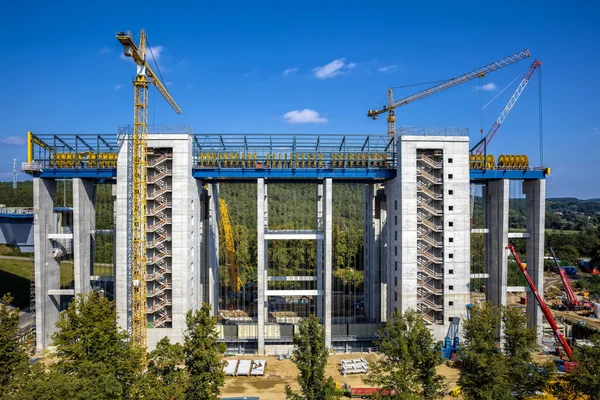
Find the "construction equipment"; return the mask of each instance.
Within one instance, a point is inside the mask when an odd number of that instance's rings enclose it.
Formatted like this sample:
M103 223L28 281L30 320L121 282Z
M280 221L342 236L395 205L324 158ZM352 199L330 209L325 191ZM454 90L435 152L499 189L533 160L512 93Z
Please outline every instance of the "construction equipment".
M409 96L397 101L393 100L393 87L388 88L388 104L377 110L369 110L367 116L375 120L381 114L388 112L387 123L389 136L395 136L396 132L395 124L396 122L395 113L395 109L399 107L447 89L469 81L475 78L481 78L492 72L524 59L530 56L529 50L525 49L512 55L479 68L466 74L454 78L447 81Z
M491 141L502 124L514 106L516 102L527 85L531 77L537 68L542 64L541 61L535 60L534 61L502 111L486 135L470 149L470 165L471 169L493 169L495 165L494 157L487 154L487 146ZM529 162L527 156L511 156L501 155L498 160L498 166L507 169L527 169ZM470 192L471 214L471 222L473 217L475 190L475 185L471 183Z
M471 149L471 153L479 155L486 153L487 146L491 141L502 124L512 109L527 85L531 77L535 71L542 63L541 61L535 60L534 61L519 84L511 97L495 122L486 135Z
M567 372L571 371L577 368L577 364L574 360L573 353L565 338L560 330L549 309L543 300L527 271L516 252L513 244L509 244L507 247L511 252L514 258L526 279L530 288L536 299L546 319L549 323L551 327L556 340L564 350L569 360L565 360L559 346L557 346L557 352L563 364L564 371Z
M148 116L148 84L152 83L177 114L181 114L181 110L157 75L151 68L146 60L147 44L146 32L142 30L139 36L139 44L135 44L133 36L130 31L117 33L116 37L123 46L125 56L133 59L137 66L137 74L133 83L134 89L134 125L133 138L128 144L131 156L129 160L128 180L131 185L128 189L128 225L129 229L128 240L128 275L131 287L127 297L131 312L128 316L128 329L135 343L142 348L146 348L147 328L146 305L146 245L147 155Z
M566 270L560 266L558 260L552 247L550 247L551 252L559 274L563 283L565 290L566 296L561 304L555 304L554 308L561 310L580 311L593 309L593 304L588 303L580 301L576 296L568 278Z
M237 262L237 257L235 252L233 236L227 204L223 198L219 200L220 205L219 209L220 213L220 233L225 239L225 246L227 250L228 256L227 262L231 286L233 293L239 292L243 286L243 283L239 276Z
M460 342L459 333L459 328L460 318L456 317L452 319L452 323L449 325L447 334L445 338L442 350L442 354L443 358L451 360L456 358L459 347L459 340Z

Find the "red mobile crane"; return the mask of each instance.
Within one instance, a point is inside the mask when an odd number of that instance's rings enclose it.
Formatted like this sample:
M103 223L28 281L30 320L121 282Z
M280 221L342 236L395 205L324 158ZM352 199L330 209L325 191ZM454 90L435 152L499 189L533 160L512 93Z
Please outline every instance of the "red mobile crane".
M558 309L563 310L570 310L574 311L591 310L592 306L588 303L579 301L574 292L566 273L565 269L561 267L556 256L554 251L552 247L550 247L551 252L555 263L562 280L565 290L567 297L563 302L563 304L558 306Z
M574 360L573 353L565 338L559 329L549 309L543 300L525 267L522 263L515 249L513 244L509 244L507 247L511 252L514 258L525 277L546 319L550 324L557 342L561 344L557 348L557 352L564 364L564 372L570 372L577 368L577 364ZM570 361L564 360L562 353L560 350L560 346L562 346Z

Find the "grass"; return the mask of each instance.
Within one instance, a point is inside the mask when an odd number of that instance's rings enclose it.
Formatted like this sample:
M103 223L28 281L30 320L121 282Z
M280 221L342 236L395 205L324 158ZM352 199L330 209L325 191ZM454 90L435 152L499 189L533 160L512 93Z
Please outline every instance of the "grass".
M29 306L30 298L30 284L31 264L30 260L0 259L0 297L9 292L13 298L13 305L21 308ZM73 288L74 283L73 264L71 260L66 262L61 262L60 269L60 288ZM94 275L109 276L113 276L113 267L108 265L94 265Z

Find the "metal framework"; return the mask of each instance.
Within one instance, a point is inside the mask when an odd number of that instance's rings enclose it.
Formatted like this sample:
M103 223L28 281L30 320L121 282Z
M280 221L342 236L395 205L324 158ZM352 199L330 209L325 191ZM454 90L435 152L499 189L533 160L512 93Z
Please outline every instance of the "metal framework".
M379 115L387 112L388 116L387 120L388 124L388 135L393 136L396 134L395 123L396 123L395 112L395 108L405 105L458 85L469 81L475 78L480 78L489 73L505 67L530 56L529 50L525 49L512 55L479 68L466 74L457 77L404 98L396 101L393 98L393 88L388 88L388 104L377 110L369 110L367 115L373 119L377 119Z
M131 254L131 260L127 267L131 269L131 320L130 329L134 342L143 348L146 347L147 328L146 305L146 274L147 270L146 249L146 228L147 172L148 100L148 84L152 83L177 114L181 114L181 110L169 93L161 81L148 64L146 60L146 34L143 29L140 34L139 45L134 42L131 32L120 32L115 36L123 46L125 56L133 58L137 66L137 74L133 84L134 88L134 126L133 137L129 144L133 147L132 158L129 163L131 182L130 190L131 200L128 204L128 225L130 229L128 241L132 247L128 248Z
M248 168L269 169L322 169L343 168L394 169L396 140L383 135L283 134L194 134L193 158L195 167L200 169L205 168L223 169L228 168L244 169Z
M227 204L224 199L219 199L219 209L220 213L219 218L220 233L225 239L225 245L228 255L228 259L227 261L231 288L235 292L239 292L243 285L239 275L237 263L237 257L235 251L233 235Z
M475 154L482 154L485 150L508 115L527 85L531 77L535 71L542 63L541 61L535 60L534 61L504 108L495 122L485 137L475 145L476 149ZM473 149L471 149L471 153L473 153Z

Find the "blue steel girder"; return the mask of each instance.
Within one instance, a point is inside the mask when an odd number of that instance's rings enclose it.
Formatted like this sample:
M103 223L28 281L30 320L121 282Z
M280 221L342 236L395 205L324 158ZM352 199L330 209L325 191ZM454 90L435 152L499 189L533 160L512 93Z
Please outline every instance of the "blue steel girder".
M368 181L383 181L394 178L397 171L390 169L372 169L362 168L328 169L294 168L278 169L256 168L199 168L192 171L193 177L197 179L210 180L254 180L259 178L289 180L301 180L306 181L330 178L337 180Z

